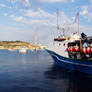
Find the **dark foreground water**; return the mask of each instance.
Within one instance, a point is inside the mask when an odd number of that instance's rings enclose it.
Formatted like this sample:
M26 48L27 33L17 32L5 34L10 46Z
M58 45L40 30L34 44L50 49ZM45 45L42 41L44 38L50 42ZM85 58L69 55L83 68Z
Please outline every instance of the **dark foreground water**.
M34 52L28 51L27 54L23 54L16 52L10 52L6 50L1 50L0 53L0 92L92 92L92 75L88 75L76 72L73 72L57 66L52 62L54 62L52 58L50 56L46 51L38 51Z

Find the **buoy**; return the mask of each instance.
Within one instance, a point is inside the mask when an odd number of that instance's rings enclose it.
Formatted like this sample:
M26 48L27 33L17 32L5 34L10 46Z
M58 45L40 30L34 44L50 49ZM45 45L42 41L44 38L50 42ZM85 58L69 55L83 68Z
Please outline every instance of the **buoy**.
M72 50L73 52L76 51L74 47L72 47Z
M87 49L84 47L83 49L83 53L86 54L87 53Z
M83 55L83 48L81 48L80 51Z
M66 49L67 52L71 52L71 49L69 48Z
M92 52L92 46L91 48L91 54Z
M67 52L71 52L75 51L75 48L74 47L70 47L66 49Z
M71 48L69 46L68 51L69 52L71 52Z
M77 47L75 47L75 51L79 51L79 48Z
M90 54L91 52L91 48L89 46L87 49L87 53Z
M69 48L67 48L66 51L69 52Z
M70 52L74 51L73 50L72 46L71 48L70 46Z

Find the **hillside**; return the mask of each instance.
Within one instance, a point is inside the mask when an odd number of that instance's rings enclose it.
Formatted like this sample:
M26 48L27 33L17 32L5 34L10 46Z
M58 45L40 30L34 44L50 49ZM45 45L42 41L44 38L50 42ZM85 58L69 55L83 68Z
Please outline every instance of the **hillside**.
M22 49L20 48L24 46L28 49L40 49L40 46L27 42L19 41L1 41L0 44L0 49L10 49L8 48L17 49Z

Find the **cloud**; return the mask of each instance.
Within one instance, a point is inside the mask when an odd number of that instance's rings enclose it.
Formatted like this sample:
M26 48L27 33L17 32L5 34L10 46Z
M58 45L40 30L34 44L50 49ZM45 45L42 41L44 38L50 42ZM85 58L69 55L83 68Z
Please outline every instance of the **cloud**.
M24 8L22 7L30 7L31 5L30 0L4 0L12 4L16 7L16 6Z
M88 6L83 6L81 7L82 11L81 10L80 14L85 16L86 15L88 14Z
M56 12L52 13L50 13L39 8L37 11L27 10L25 12L24 16L29 17L30 17L31 20L37 20L38 22L38 20L42 21L47 22L48 20L51 24L52 23L56 24L56 15L57 17ZM62 24L67 23L71 23L71 20L67 17L63 11L60 11L59 14L59 23L60 25L62 20ZM44 20L45 20L46 21L44 21Z
M24 0L24 2L23 2L25 6L31 6L30 2L28 1L30 0Z
M7 8L11 8L11 7L4 4L0 3L0 7Z
M56 24L52 23L48 20L31 20L30 23L32 25L36 25L35 28L37 26L42 27L43 25L46 26L56 26Z
M39 8L37 11L27 10L25 11L25 15L23 15L29 17L34 18L45 18L43 19L48 18L55 18L55 14L51 14Z
M0 30L0 41L3 41L1 40L5 41L4 40L7 41L19 40L26 41L32 41L33 43L33 35L32 37L33 33L32 32L34 31L30 30L27 30L23 27L19 28L19 27L12 26L0 24L0 28L3 30Z
M51 3L61 3L59 2L64 3L71 1L71 2L75 2L75 0L38 0L41 2L46 3L44 2Z
M69 0L38 0L41 2L46 2L51 3L62 2L67 2Z
M76 0L72 0L73 4L75 1Z
M35 25L39 25L39 24L43 25L47 25L45 26L50 25L54 25L56 28L56 15L57 17L56 12L52 13L47 12L39 8L37 11L27 10L25 12L24 16L26 17L30 17L29 20L30 21L32 21L29 23L33 24L32 23ZM71 23L71 20L67 17L63 11L60 11L59 14L59 18L58 16L59 20L60 21L58 21L60 25L69 24ZM26 21L27 21L27 20L26 19ZM62 21L62 22L61 23L61 21Z
M5 16L8 16L8 14L6 13L2 14Z
M3 35L6 33L7 36L6 36L6 40L7 38L8 40L12 38L16 40L29 40L33 39L34 33L35 32L39 33L38 34L38 38L40 41L41 42L48 42L48 38L52 32L56 37L57 32L56 25L56 12L51 13L39 8L39 9L34 11L30 9L28 10L23 11L22 14L23 12L22 16L14 16L16 15L12 13L11 15L10 15L6 13L3 14L8 17L9 17L13 20L20 23L20 24L25 23L25 24L26 25L21 27L19 24L18 28L19 27L17 30L15 26L14 29L11 25L10 29L8 26L4 28L0 28L4 30L6 30L0 34ZM68 24L72 24L72 20L69 19L67 15L66 15L64 11L60 11L59 14L59 21L60 29L61 31L62 25L63 25L71 27L73 27ZM91 31L90 31L92 28L87 28L83 26L82 28L80 25L80 30L84 30L82 31L87 32L87 30L90 34ZM1 37L0 39L5 39L4 37ZM31 29L26 28L28 27ZM26 27L25 29L23 28ZM77 31L77 28L76 29ZM70 32L71 34L71 31Z
M16 17L16 16L12 14L8 16L13 19L13 20L18 22L21 21L19 22L24 21L24 18L21 16Z
M84 25L80 25L79 27L80 29L80 33L84 32L86 34L89 36L92 36L92 31L91 33L92 29L91 27L88 27Z
M15 17L14 20L17 21L22 21L24 18L21 16L17 17Z
M25 7L30 7L31 5L29 0L18 0L17 3L19 3L19 4L24 6Z
M71 22L71 21L62 10L60 13L61 16L59 17L63 18L61 20L63 24L70 24Z
M0 7L6 7L6 5L4 4L0 4Z
M56 23L57 25L56 20L56 12L52 13L47 12L41 9L37 10L39 11L31 11L33 10L27 11L28 13L28 18L29 16L31 20L28 20L31 22L29 23L31 27L34 31L39 32L41 38L42 37L46 38L46 39L43 40L49 40L47 39L49 37L46 37L46 36L51 34L52 32L55 33L54 35L58 34L57 33L57 27ZM71 20L67 17L63 11L60 11L59 16L59 20L60 30L62 30L62 25L69 25L71 22Z
M89 21L91 21L92 19L92 8L89 4L89 6L82 6L81 8L81 12L80 13L83 17Z

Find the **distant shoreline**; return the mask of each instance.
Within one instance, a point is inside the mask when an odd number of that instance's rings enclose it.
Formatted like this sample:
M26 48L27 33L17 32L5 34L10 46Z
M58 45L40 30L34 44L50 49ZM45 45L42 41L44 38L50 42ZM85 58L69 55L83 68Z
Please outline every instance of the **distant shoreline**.
M0 44L0 49L3 49L1 50L6 49L15 49L13 50L22 49L20 48L25 47L27 49L41 49L41 47L39 45L27 42L19 41L1 41Z

